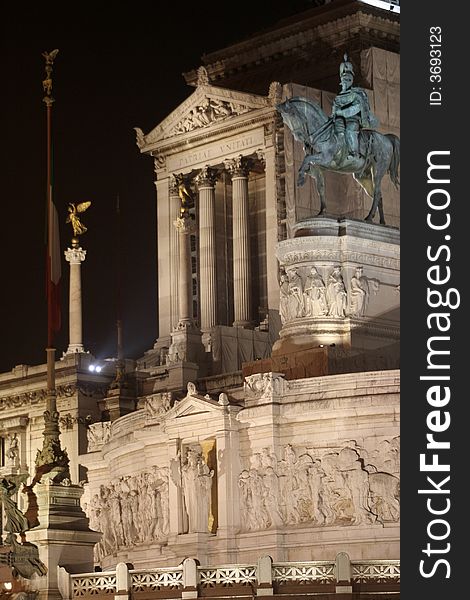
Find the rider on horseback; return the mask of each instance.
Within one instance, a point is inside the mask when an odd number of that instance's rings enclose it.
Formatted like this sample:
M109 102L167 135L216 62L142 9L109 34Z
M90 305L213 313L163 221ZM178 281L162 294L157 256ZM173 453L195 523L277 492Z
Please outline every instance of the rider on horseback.
M331 118L332 117L336 134L345 138L348 151L350 157L355 158L359 158L359 131L364 128L375 129L378 125L378 121L371 111L367 94L362 88L352 87L354 72L352 64L348 60L348 56L344 53L344 61L340 66L341 91L336 97L333 102Z

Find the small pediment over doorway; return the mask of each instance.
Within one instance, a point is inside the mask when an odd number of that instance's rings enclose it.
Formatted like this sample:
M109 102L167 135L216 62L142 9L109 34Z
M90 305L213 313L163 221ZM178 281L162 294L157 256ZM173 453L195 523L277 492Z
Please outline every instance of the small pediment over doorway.
M189 382L187 386L187 393L185 397L178 401L170 411L166 414L166 419L178 419L191 416L200 415L206 413L219 413L224 411L224 407L226 404L220 400L218 401L213 399L208 395L203 395L198 392L194 383Z

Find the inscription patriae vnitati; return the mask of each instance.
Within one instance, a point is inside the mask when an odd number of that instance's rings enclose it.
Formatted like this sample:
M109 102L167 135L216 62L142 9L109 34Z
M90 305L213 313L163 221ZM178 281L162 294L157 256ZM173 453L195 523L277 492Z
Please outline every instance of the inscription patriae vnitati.
M241 136L208 145L200 149L182 153L169 157L167 163L168 171L177 171L193 165L205 164L218 158L225 158L232 154L251 148L258 148L264 145L264 133L262 127L260 129L243 136Z

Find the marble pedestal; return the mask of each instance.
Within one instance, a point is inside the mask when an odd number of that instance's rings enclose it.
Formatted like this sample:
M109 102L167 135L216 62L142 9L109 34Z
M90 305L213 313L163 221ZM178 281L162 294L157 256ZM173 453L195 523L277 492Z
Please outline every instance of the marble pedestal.
M69 573L94 571L93 549L95 544L100 541L102 534L89 529L88 520L80 505L80 499L83 494L83 487L75 485L57 485L48 483L37 483L34 489L37 497L39 525L28 532L28 540L39 547L39 557L48 569L47 575L40 577L34 576L31 586L39 592L39 600L61 599L58 582L58 566L66 567Z
M273 345L273 360L284 362L284 373L292 366L288 364L295 355L328 347L327 360L336 364L336 368L329 368L326 372L342 372L339 363L347 359L350 368L354 359L361 368L351 370L367 370L369 361L379 361L378 368L393 368L398 366L399 324L399 231L394 228L343 218L315 217L298 222L294 228L294 237L277 244L277 255L281 269L280 312L283 323L279 340ZM324 369L316 373L312 372L304 375L326 374Z
M166 359L169 378L169 389L180 389L185 387L189 381L193 381L206 374L206 353L201 338L201 332L191 320L184 322L180 322L176 328L171 332L171 344Z
M136 401L135 397L127 387L123 386L108 390L106 398L98 401L98 406L102 414L109 416L109 420L113 421L122 416L135 410Z

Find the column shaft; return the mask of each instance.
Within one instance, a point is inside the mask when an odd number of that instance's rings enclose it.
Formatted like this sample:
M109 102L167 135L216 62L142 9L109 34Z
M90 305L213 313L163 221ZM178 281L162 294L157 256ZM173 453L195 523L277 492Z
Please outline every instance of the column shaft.
M170 283L170 312L171 310L170 324L171 330L177 325L179 317L179 262L180 258L179 253L179 231L170 225ZM170 224L173 224L180 214L180 210L181 202L178 194L177 181L170 181L169 212Z
M81 288L81 263L85 260L86 252L77 245L67 249L64 253L66 259L70 264L69 301L69 345L66 354L78 352L84 352L82 333L82 311Z
M200 323L202 332L207 332L217 324L217 298L216 259L215 216L215 174L209 167L205 167L196 179L199 190L199 261L200 291Z
M69 321L69 342L71 346L81 346L83 349L82 338L82 313L81 290L81 263L70 263L70 282Z
M191 265L190 234L181 228L179 232L179 319L180 322L192 321L192 288Z
M249 326L251 322L251 275L250 252L249 214L248 195L248 176L235 171L232 178L233 226L233 262L234 284L234 326Z

